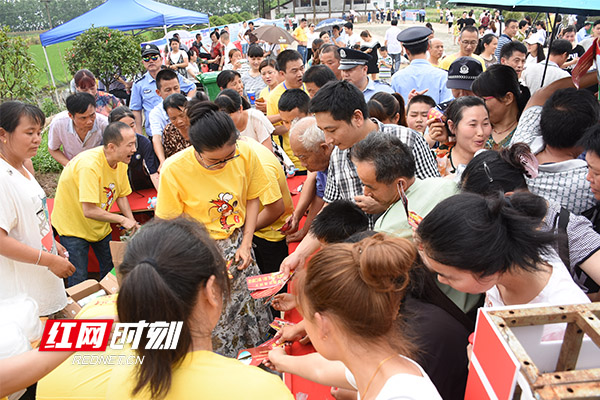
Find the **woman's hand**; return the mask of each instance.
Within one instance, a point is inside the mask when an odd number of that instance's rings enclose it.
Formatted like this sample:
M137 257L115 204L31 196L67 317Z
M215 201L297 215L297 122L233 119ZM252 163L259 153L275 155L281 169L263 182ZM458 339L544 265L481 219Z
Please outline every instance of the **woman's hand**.
M282 293L275 296L272 301L271 304L274 309L280 311L288 311L296 308L296 299L294 295L289 293Z
M48 260L46 264L49 270L59 278L63 279L73 275L76 269L68 260L62 256L46 253Z
M262 362L267 367L278 372L285 372L279 369L282 362L285 357L290 357L286 353L284 347L277 347L268 352L268 359Z
M287 342L293 342L298 341L302 344L305 344L309 342L308 336L304 327L304 323L302 321L297 324L293 325L284 325L280 332L279 331L278 336L277 344L281 344Z
M234 259L236 264L238 264L237 269L242 270L246 269L250 264L252 262L251 247L243 245L238 248L235 254L235 258Z
M448 141L448 132L444 123L440 122L438 118L430 118L426 123L429 129L429 135L432 140L438 142L443 143Z

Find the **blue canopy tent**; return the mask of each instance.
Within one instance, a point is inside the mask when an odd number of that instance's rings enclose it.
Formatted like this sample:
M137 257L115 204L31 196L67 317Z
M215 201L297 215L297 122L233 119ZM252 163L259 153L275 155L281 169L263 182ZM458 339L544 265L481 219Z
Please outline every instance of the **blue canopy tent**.
M48 31L40 34L40 38L53 86L56 86L46 51L46 46L74 39L86 30L93 26L128 31L163 26L166 35L168 26L188 24L209 24L209 19L207 14L188 10L149 0L109 0L86 13Z

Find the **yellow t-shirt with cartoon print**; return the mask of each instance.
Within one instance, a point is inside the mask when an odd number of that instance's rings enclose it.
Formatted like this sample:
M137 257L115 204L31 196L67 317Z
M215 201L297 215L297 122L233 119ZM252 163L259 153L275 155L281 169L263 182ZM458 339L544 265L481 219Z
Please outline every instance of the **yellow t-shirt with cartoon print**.
M86 202L95 204L106 211L110 211L111 206L120 197L127 197L132 192L127 175L128 164L119 162L116 168L111 168L105 156L103 146L99 146L80 153L70 161L64 169L60 177L57 188L51 222L60 235L77 237L92 242L100 241L108 235L111 231L110 223L84 217L82 203Z
M167 219L175 218L182 214L186 214L204 224L212 238L218 240L227 238L238 228L244 226L247 201L263 196L266 205L278 200L278 190L269 180L258 156L247 142L237 141L237 152L240 156L228 162L220 169L210 170L201 165L196 158L194 148L190 147L174 155L166 160L161 171L157 202L155 213L156 217Z
M285 210L283 214L272 224L255 232L256 236L272 242L278 242L285 239L285 235L278 231L285 223L287 219L293 212L294 208L285 173L277 157L268 149L257 141L251 138L244 137L243 139L256 151L269 178L277 188L279 194L278 198L282 198L284 203ZM260 210L263 211L263 204L271 204L263 200L264 194L260 196L261 204Z

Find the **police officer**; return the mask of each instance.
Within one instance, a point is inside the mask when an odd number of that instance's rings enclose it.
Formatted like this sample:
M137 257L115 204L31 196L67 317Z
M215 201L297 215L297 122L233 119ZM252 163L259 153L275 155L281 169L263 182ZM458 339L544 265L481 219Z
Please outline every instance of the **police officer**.
M143 66L146 68L147 72L133 84L131 91L130 109L134 112L137 133L142 133L142 109L144 114L146 133L150 132L149 118L148 117L151 110L163 100L156 92L156 83L155 78L157 74L161 69L162 63L162 59L158 47L153 44L144 44L141 53ZM193 97L196 92L196 88L195 84L179 75L178 76L181 91L185 93L189 97Z
M401 94L407 102L411 91L421 92L425 91L428 96L432 97L435 102L438 103L452 99L452 93L446 86L448 76L447 72L430 64L427 59L427 52L429 48L429 37L433 32L427 27L411 27L404 30L397 35L397 40L402 43L410 61L410 65L394 73L391 84L394 91Z
M388 84L378 81L374 81L368 76L368 72L367 62L371 59L371 55L362 52L357 50L346 48L339 48L338 52L340 56L340 64L339 69L341 72L342 79L354 84L357 88L363 92L366 101L368 102L373 95L378 92L394 93L393 89Z

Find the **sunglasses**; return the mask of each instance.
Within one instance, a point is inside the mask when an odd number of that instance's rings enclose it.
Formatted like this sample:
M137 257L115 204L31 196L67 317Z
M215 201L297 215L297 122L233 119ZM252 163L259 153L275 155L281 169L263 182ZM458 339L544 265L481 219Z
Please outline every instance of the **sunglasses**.
M144 62L155 61L156 61L161 57L158 55L154 55L150 56L145 56L142 58Z

